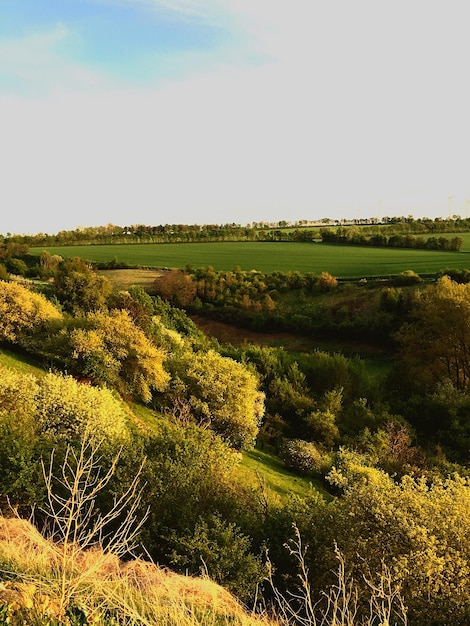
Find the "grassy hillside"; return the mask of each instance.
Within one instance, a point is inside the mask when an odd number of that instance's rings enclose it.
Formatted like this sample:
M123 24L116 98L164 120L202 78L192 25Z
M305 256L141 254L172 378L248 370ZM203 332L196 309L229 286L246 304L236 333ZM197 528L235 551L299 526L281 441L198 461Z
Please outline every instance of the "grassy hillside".
M251 452L244 452L234 478L240 481L245 487L264 490L268 498L280 504L284 503L293 495L306 496L314 488L324 492L320 482L313 484L311 480L299 476L285 469L278 457L267 451L256 450ZM125 402L125 407L135 427L139 430L153 431L158 429L161 422L166 419L146 406L132 402ZM38 377L42 376L47 372L25 356L0 348L0 364L19 372L32 374Z
M319 481L313 481L286 470L277 456L267 450L254 450L242 453L240 464L236 468L235 478L244 486L255 490L263 490L267 498L282 506L292 495L306 496L314 489L321 491L325 496L329 497ZM140 427L149 430L158 429L158 425L163 418L150 409L142 405L130 403L129 406L136 421Z
M2 365L14 369L18 372L32 374L38 377L42 376L47 372L35 360L28 356L13 352L4 348L0 348L0 365Z
M320 481L315 481L310 478L302 477L287 470L277 456L265 450L257 449L243 452L242 461L237 470L237 474L244 483L255 489L262 489L271 498L275 498L281 505L293 496L305 497L313 490L319 491L327 498L331 497L322 486Z

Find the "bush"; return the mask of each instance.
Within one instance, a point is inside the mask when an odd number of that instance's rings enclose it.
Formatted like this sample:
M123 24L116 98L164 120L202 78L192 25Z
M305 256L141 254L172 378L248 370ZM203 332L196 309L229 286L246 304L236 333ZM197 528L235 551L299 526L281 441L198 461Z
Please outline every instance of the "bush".
M399 274L393 281L395 285L400 286L408 286L417 284L421 283L423 279L417 273L412 270L406 270Z
M50 321L63 317L60 313L44 296L33 292L26 287L16 283L0 281L0 341L8 341L14 343L20 343L32 334L41 331Z
M7 496L15 502L40 502L43 494L38 484L40 473L40 459L48 456L54 447L60 448L66 443L76 443L86 439L103 440L103 448L111 451L129 441L127 415L121 402L115 398L109 390L95 388L78 383L73 378L50 373L40 380L31 375L23 374L1 367L0 372L0 436L2 443L0 447L0 483L3 496Z
M211 579L227 588L241 600L245 602L252 601L255 595L257 587L265 578L267 571L260 558L250 553L251 542L249 537L243 534L235 524L227 522L218 515L212 515L206 520L201 518L194 529L186 536L177 537L172 556L172 563L192 574L200 573L209 575Z
M35 398L36 408L34 415L35 422L42 433L49 433L56 439L62 439L68 441L79 441L84 438L91 438L98 441L103 440L108 444L123 442L129 437L126 414L123 404L115 398L110 390L102 389L79 383L72 376L56 375L49 372L38 384L39 389Z
M56 440L78 441L84 437L96 439L105 439L107 443L122 442L128 438L127 417L123 404L107 389L100 389L78 382L70 376L49 373L39 380L28 374L21 374L1 366L0 371L0 423L7 417L14 418L18 426L27 424L35 431L36 435L47 434Z
M189 413L199 425L207 425L232 446L236 448L251 447L254 443L264 411L264 394L259 391L257 377L244 365L217 353L213 349L203 353L188 352L168 363L172 374L172 388L168 396L158 399L171 410L175 403L186 402Z
M457 475L445 480L415 479L406 475L397 483L385 473L357 466L351 461L345 494L331 503L324 519L316 522L317 526L327 529L330 538L322 537L323 547L336 541L339 548L359 576L367 577L380 571L382 559L391 566L392 582L400 589L409 611L410 623L421 626L451 624L457 626L467 625L470 602L470 591L467 584L470 561L470 546L468 540L468 529L470 521L470 481Z
M315 444L299 439L290 439L283 442L280 452L282 460L287 467L303 475L311 476L317 474L322 473L328 464L328 459L325 454L321 452Z
M168 562L167 556L171 549L169 538L176 535L188 536L194 529L199 519L206 518L217 511L222 512L232 508L233 488L234 478L233 471L240 461L241 455L235 452L214 433L191 424L184 426L165 420L155 424L155 432L145 438L139 446L137 441L128 453L128 468L123 475L132 475L137 459L147 458L143 471L143 478L147 484L143 497L143 508L150 508L150 517L146 525L144 542L152 558L160 562Z
M322 272L319 277L317 283L320 291L325 292L331 291L335 289L338 285L338 280L327 272Z
M163 366L165 352L154 344L134 322L127 311L115 309L110 312L89 313L85 318L77 318L52 339L53 345L51 351L62 355L69 370L91 379L99 384L106 384L118 389L119 392L146 402L150 401L154 390L162 391L166 387L169 378Z
M28 267L26 263L22 259L14 258L8 258L5 260L5 264L7 271L11 274L22 276L26 275L28 271Z

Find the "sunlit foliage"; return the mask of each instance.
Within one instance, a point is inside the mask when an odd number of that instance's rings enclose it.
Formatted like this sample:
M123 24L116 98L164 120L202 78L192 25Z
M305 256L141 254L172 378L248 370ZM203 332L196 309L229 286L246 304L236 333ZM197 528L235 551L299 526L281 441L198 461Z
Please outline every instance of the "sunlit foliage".
M12 282L0 281L0 341L19 342L28 335L40 330L52 320L60 319L61 315L57 308L42 295L34 292L22 285Z
M428 384L444 383L449 382L457 389L464 390L470 386L470 284L459 284L444 275L436 284L425 289L417 298L413 311L413 320L402 327L397 336L405 359L411 369L419 379Z
M253 445L264 411L264 394L259 391L257 377L245 366L212 350L205 353L196 353L188 352L173 362L172 369L174 391L180 399L186 399L191 413L199 424L208 426L237 448Z
M0 420L13 416L18 422L29 423L37 434L48 433L55 439L77 440L85 436L114 441L125 439L128 433L125 413L122 402L115 397L111 391L78 383L73 377L49 373L39 380L31 375L17 373L2 366L0 373Z
M59 351L65 355L71 367L85 377L90 377L93 381L115 387L124 394L137 397L146 402L150 401L153 390L163 390L170 379L163 366L166 353L151 342L140 328L135 325L127 311L115 309L110 312L100 312L90 313L84 318L64 329L58 338Z

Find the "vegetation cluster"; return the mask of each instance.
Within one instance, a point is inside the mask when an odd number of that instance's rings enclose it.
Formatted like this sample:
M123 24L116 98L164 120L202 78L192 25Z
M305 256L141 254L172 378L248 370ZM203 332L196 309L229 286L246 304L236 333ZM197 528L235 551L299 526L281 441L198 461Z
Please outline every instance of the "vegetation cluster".
M245 619L277 619L279 624L335 624L342 609L345 624L391 623L424 625L467 624L470 616L470 472L470 284L467 271L447 271L428 283L410 269L388 282L346 284L324 273L215 271L211 267L163 273L150 294L138 286L120 292L80 258L66 259L44 252L35 265L23 248L21 256L8 256L24 262L29 282L6 267L0 283L0 342L19 358L32 358L43 368L29 371L0 366L0 495L5 512L13 509L24 518L34 506L36 527L50 529L48 550L63 555L54 594L47 591L35 565L27 568L0 546L0 564L5 621L19 618L25 605L60 601L50 623L84 623L91 607L104 623L128 623L134 612L120 613L109 595L83 595L93 584L68 565L108 554L145 570L148 558L180 573L209 576L257 614ZM194 311L265 331L296 330L318 347L293 350L275 345L222 343L205 336L187 316ZM260 465L256 487L244 481L241 470L248 451L277 458L295 476L311 479L309 492L282 499L266 486ZM110 563L107 590L130 584L114 574L125 566ZM226 616L205 613L201 605L188 613L206 615L199 623L230 624ZM84 509L71 509L77 492L84 494ZM233 608L232 623L249 623ZM119 590L113 597L130 597Z

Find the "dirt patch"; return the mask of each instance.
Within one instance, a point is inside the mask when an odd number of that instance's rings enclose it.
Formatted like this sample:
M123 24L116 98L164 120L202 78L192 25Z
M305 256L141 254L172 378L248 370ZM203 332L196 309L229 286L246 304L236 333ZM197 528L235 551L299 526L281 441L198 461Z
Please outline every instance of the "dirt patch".
M190 315L191 318L201 331L209 337L214 337L222 343L229 343L233 345L242 345L246 343L250 343L268 346L283 346L287 349L291 350L304 351L314 349L314 342L309 338L304 337L287 332L260 332L242 328L226 323L209 319L200 315Z
M297 352L310 352L314 350L320 350L328 352L337 352L349 356L359 355L364 357L383 358L386 353L383 347L352 340L336 340L317 337L309 337L289 332L261 332L242 328L226 323L210 319L201 315L194 314L190 316L193 321L206 336L215 338L220 342L237 346L250 343L262 346L281 347L288 351Z

